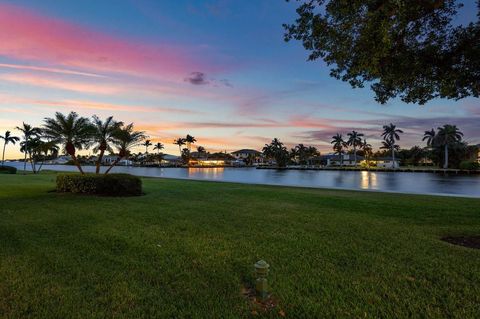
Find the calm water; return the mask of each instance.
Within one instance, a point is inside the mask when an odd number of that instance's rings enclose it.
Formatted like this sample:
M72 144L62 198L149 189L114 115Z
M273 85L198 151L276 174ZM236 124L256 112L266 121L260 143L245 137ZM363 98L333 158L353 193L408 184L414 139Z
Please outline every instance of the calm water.
M429 173L375 172L320 171L296 170L277 170L246 168L156 168L131 167L115 167L111 172L127 173L140 176L220 181L244 183L327 188L338 188L358 190L376 190L380 191L425 194L435 194L469 196L480 197L480 175L446 175ZM63 165L45 165L44 169L63 171L77 171L76 167ZM9 163L5 165L15 166L23 170L23 163ZM86 171L90 172L94 171L94 167L83 167Z

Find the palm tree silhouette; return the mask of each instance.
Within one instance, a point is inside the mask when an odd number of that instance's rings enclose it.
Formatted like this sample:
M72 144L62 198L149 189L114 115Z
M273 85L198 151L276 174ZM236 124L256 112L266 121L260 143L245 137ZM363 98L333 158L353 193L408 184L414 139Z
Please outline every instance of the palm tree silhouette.
M185 145L185 138L179 138L175 140L174 140L173 144L178 145L179 147L179 151L181 157L182 154L182 146Z
M76 155L76 149L81 150L84 148L88 149L91 143L94 130L93 127L87 118L81 117L75 112L70 112L67 116L57 111L54 118L45 118L43 131L48 139L62 145L67 153L70 155L73 161L79 170L81 174L85 174Z
M21 127L17 127L15 128L23 133L24 144L28 145L31 138L34 137L38 137L42 132L41 128L33 127L32 126L23 122ZM24 174L26 171L27 151L27 149L25 149L24 164Z
M106 171L104 175L108 174L113 167L118 164L119 161L126 157L130 156L130 151L132 148L145 144L141 142L147 138L144 132L140 131L134 131L133 123L128 124L130 125L123 126L116 131L114 135L115 140L114 143L118 151L118 157L110 166Z
M191 150L191 144L193 144L198 140L194 139L196 138L190 135L188 133L185 139L185 141L187 145L187 148L190 152Z
M145 142L141 145L145 146L146 150L146 154L148 154L148 148L152 145L151 140L145 140Z
M447 124L442 127L438 127L438 136L437 138L440 145L444 146L444 169L448 169L448 146L459 142L462 140L463 134L455 125L451 125Z
M3 136L0 135L0 139L3 139L4 141L3 151L2 156L2 166L4 166L5 156L5 152L7 144L12 143L10 144L16 145L14 144L20 140L20 137L12 136L10 131L7 130Z
M422 138L422 142L423 141L427 140L427 146L429 147L433 147L435 143L436 133L434 129L433 128L429 131L425 131L424 133L424 137Z
M361 145L362 141L361 137L365 136L364 135L364 134L356 132L357 131L353 131L347 134L348 138L349 137L347 141L347 145L352 146L353 146L354 155L354 159L355 167L357 166L357 147L359 147Z
M96 145L93 150L96 152L101 151L96 161L96 174L100 174L100 167L105 151L113 152L111 145L114 141L114 134L123 124L122 122L118 122L114 121L112 116L107 118L103 121L95 115L92 118L92 124L94 129L92 138Z
M403 133L403 131L399 129L397 129L395 125L391 123L388 125L384 125L383 128L384 132L380 135L384 138L384 140L392 143L388 143L393 147L391 148L392 156L393 168L395 168L395 142L400 139L400 138L399 134Z
M369 166L369 162L370 156L372 153L372 151L373 149L371 144L367 143L366 139L364 139L361 145L361 147L364 152L365 157L366 159L367 167Z
M159 154L162 149L164 149L164 145L160 142L157 142L154 146L154 148L152 149L157 150L157 154Z
M343 157L344 147L346 147L346 143L343 139L342 135L338 133L336 135L332 137L331 145L332 143L333 145L333 149L336 155L337 154L338 154L340 158L340 166L343 166Z

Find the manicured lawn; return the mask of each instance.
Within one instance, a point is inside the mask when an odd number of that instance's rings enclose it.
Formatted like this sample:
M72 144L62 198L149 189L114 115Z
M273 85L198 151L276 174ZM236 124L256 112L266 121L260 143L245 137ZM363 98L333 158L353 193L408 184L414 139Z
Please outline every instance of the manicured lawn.
M439 240L444 235L480 235L480 200L455 198L306 189L158 179L144 179L145 196L128 198L88 197L53 193L55 174L45 173L39 176L0 175L0 318L25 318L32 317L55 318L151 317L166 318L235 318L252 316L251 306L240 291L253 279L253 263L262 258L271 264L270 282L279 307L265 316L278 317L281 309L290 318L352 317L381 318L431 317L478 318L480 313L480 250L455 246Z

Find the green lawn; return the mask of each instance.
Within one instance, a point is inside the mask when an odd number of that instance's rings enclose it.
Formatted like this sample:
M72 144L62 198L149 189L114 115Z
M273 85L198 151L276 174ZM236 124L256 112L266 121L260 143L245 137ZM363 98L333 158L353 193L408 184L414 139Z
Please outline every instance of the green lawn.
M45 173L41 175L0 175L0 318L102 318L106 317L211 318L239 318L252 316L252 307L240 291L253 280L253 263L264 258L271 266L270 280L278 306L276 310L256 316L278 317L281 310L290 318L342 317L347 318L384 318L429 317L478 318L480 313L480 251L449 244L438 239L445 235L480 234L480 200L472 199L324 190L157 179L144 179L145 196L129 198L94 197L53 193L55 174Z

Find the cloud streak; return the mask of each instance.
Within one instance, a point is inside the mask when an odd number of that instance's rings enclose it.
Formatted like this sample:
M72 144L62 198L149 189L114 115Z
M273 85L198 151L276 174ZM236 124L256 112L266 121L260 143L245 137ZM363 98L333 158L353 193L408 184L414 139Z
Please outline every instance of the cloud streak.
M124 73L132 75L179 79L190 70L200 67L205 70L213 70L214 66L197 60L187 53L195 50L195 48L182 48L164 43L155 45L118 38L55 18L38 14L30 10L10 4L0 4L0 55L22 60L33 61L39 61L71 68L78 68L95 73Z

